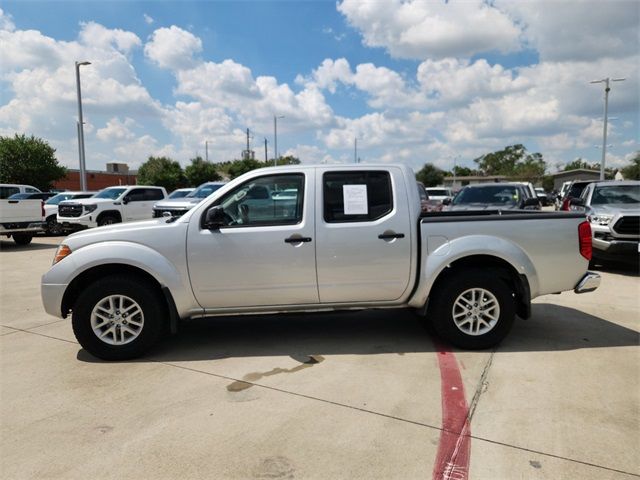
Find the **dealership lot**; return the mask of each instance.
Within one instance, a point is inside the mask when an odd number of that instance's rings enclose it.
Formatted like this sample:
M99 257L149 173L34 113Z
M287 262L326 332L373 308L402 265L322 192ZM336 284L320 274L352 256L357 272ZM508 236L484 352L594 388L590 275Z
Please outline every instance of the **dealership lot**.
M281 316L227 317L186 323L177 337L169 338L148 357L133 362L107 363L95 360L77 346L68 321L46 316L40 303L39 280L51 263L59 238L37 238L26 248L1 241L0 280L1 433L0 472L3 478L188 478L431 478L442 451L469 443L469 479L628 478L640 475L640 348L640 278L631 272L605 270L601 288L588 295L565 293L535 299L532 319L517 322L509 338L495 351L449 353L425 331L410 311L383 311ZM461 389L472 414L467 436L442 432L443 416L460 407L446 402L450 394ZM447 478L466 478L466 466L454 461ZM451 367L459 373L461 384L452 383Z

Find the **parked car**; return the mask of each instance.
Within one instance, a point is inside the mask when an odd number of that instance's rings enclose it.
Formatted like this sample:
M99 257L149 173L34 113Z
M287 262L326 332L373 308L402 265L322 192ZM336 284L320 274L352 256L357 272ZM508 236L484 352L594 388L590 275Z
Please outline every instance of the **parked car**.
M640 181L604 181L591 183L585 187L580 198L571 200L571 209L584 212L591 223L593 238L593 262L623 262L633 264L637 267L640 256Z
M429 187L426 189L430 199L435 200L441 202L447 198L453 198L453 193L450 188L442 187Z
M177 218L182 215L220 188L226 183L223 182L205 182L183 198L173 199L170 197L153 205L153 218L162 217L165 213Z
M536 195L540 202L542 206L548 206L549 204L549 198L547 192L541 187L536 187L535 190Z
M137 186L120 186L106 188L90 198L75 200L62 201L58 207L57 222L63 225L63 229L81 229L152 218L152 207L154 203L167 197L166 191L163 187L135 185Z
M54 264L42 278L41 290L44 307L47 313L64 318L72 311L72 328L81 346L92 355L112 361L143 355L167 330L175 332L180 319L218 315L374 308L414 308L427 319L441 337L462 348L491 348L508 334L516 315L526 319L531 313L531 299L542 295L569 290L581 293L598 288L600 276L587 270L591 249L591 230L583 214L571 212L550 215L537 212L438 212L421 217L419 196L413 171L404 165L294 165L253 170L233 180L182 216L107 227L68 236L56 251ZM277 208L274 194L257 199L274 207L255 216L244 208L257 186L263 193L287 191L286 208Z
M35 187L29 185L15 184L0 184L0 199L8 199L12 195L19 193L37 193L41 191Z
M463 188L451 201L445 200L444 203L443 211L480 210L486 209L490 210L521 209L529 210L534 209L539 209L539 202L537 198L531 198L530 193L525 185L518 183L491 183L483 184L469 185Z
M31 193L16 193L7 198L9 199L18 200L25 200L29 199L36 200L47 200L57 194L53 192L33 192Z
M43 218L44 212L43 205L43 201L38 199L0 199L0 236L5 236L9 238L13 238L14 242L19 245L26 245L30 243L35 234L43 231Z
M44 214L46 225L45 232L50 235L60 235L64 232L62 225L57 222L58 206L62 201L89 198L96 194L98 192L68 191L59 193L47 200L44 205Z
M173 191L169 194L168 199L174 199L183 198L195 190L194 188L180 188Z
M417 184L420 202L421 212L426 213L432 210L429 201L429 196L425 187L422 182L416 182Z
M567 188L561 202L560 210L565 211L570 211L570 203L572 199L576 199L581 197L582 193L588 184L595 182L592 180L585 181L572 181Z

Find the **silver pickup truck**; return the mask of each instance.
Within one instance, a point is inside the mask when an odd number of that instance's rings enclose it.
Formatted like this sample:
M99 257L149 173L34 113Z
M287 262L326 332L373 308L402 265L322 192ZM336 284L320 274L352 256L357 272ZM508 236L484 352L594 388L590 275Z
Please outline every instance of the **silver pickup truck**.
M230 182L181 217L164 218L101 228L71 235L58 247L52 268L42 277L42 298L46 312L60 318L72 313L72 326L79 343L96 357L112 360L132 358L145 353L165 331L175 332L180 319L218 315L375 308L412 308L423 315L441 337L462 348L479 349L493 347L507 335L516 316L529 318L531 299L544 294L573 290L579 293L596 289L601 277L586 270L591 254L591 230L582 213L498 212L455 212L420 215L420 202L413 171L404 166L295 166L256 169Z

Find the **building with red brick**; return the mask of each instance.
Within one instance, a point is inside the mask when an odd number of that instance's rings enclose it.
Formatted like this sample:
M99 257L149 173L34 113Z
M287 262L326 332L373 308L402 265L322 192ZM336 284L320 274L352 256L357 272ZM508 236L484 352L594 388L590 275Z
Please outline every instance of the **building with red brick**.
M127 185L137 185L137 171L130 171L127 164L121 163L106 163L107 171L86 170L87 191L98 191L110 186ZM80 172L76 169L68 169L66 177L58 181L54 182L54 189L76 191L81 189L80 184Z

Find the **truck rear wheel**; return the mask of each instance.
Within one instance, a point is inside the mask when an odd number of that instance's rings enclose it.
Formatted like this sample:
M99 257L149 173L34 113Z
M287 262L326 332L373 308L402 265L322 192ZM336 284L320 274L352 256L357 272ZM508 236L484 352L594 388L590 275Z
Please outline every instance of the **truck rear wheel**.
M111 275L93 283L83 290L73 306L72 323L74 333L81 346L93 356L106 360L122 360L131 359L142 355L150 349L159 339L166 323L166 313L162 308L164 302L159 292L153 286L141 279L134 277L118 275Z
M499 344L506 336L512 327L515 317L515 302L513 290L493 271L470 270L454 273L443 279L431 296L427 319L432 325L439 336L458 347L466 349L486 349Z
M17 245L27 245L31 243L33 236L32 234L20 233L15 233L17 234L12 234L12 237L14 241Z

